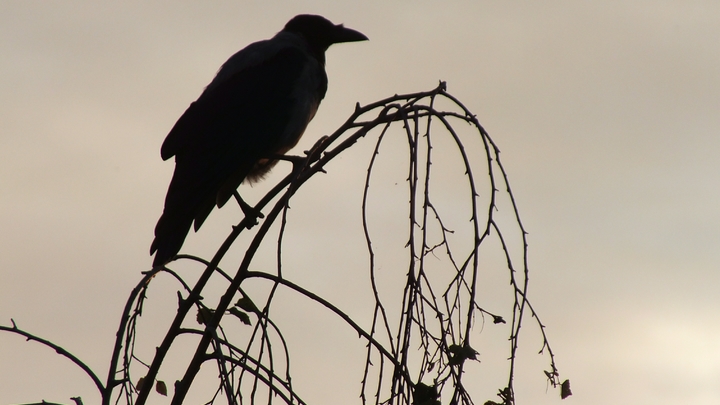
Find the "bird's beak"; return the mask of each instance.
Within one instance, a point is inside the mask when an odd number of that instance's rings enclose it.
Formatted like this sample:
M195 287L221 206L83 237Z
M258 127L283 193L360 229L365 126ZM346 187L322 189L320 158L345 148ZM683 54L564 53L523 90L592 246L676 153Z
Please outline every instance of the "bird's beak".
M354 42L368 40L368 37L361 33L355 30L343 27L341 23L340 25L336 25L336 30L334 34L332 43Z

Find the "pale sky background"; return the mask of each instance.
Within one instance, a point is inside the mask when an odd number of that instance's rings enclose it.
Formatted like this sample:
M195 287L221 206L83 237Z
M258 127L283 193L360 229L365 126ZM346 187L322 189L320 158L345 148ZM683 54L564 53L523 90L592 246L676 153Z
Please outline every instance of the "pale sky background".
M170 128L230 55L251 42L271 37L295 14L316 13L367 34L370 42L332 46L327 55L330 90L298 151L343 122L357 101L364 104L397 93L431 90L440 79L476 115L499 146L529 236L531 277L530 296L547 329L562 378L570 378L574 395L562 403L587 405L616 404L720 404L720 194L720 1L481 1L431 2L427 1L177 2L4 1L0 3L0 323L8 325L12 316L20 327L64 346L104 376L120 313L128 293L151 263L148 250L174 164L160 160L159 147ZM0 334L0 404L48 401L67 403L78 394L90 405L98 400L93 387L81 372L49 350L13 335ZM356 364L327 365L321 358L344 351L308 340L300 344L313 367L294 370L309 402L323 404L350 403L358 398L360 376ZM521 359L528 359L518 376L519 404L561 404L555 389L546 391L537 338L529 321ZM237 213L225 210L213 214L201 233L191 236L185 247L201 249L224 236ZM315 284L330 291L345 291L352 286L333 269L315 269ZM328 213L327 221L298 219L311 240L317 226L343 244L343 233L333 234L337 219ZM306 313L298 325L298 339L316 339L306 330L331 330ZM317 196L341 194L343 175L329 173ZM169 285L152 303L174 305L176 286ZM363 164L346 176L363 176ZM322 367L338 380L323 380ZM291 210L301 216L302 200ZM346 333L357 344L356 334Z

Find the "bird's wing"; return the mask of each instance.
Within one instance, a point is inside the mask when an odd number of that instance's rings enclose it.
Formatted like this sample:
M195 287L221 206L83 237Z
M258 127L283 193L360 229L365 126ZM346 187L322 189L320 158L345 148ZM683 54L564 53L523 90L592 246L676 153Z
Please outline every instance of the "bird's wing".
M235 55L260 62L247 64L229 74L222 69L217 76L224 76L220 82L214 81L196 102L192 103L170 132L162 146L161 153L165 160L175 155L176 167L166 198L164 212L156 227L156 237L150 251L158 251L155 262L161 262L177 253L193 221L198 229L215 204L217 191L231 178L239 184L258 159L270 155L289 133L300 136L308 120L299 116L311 114L319 100L299 100L306 92L298 92L298 85L308 86L307 82L317 81L323 87L324 72L304 49L294 46L279 46L271 40L257 43ZM315 70L323 73L321 78L305 80L303 76L319 74L307 68L314 63ZM266 57L258 58L265 51ZM247 50L249 55L242 55ZM233 61L232 57L226 65Z
M258 121L254 119L259 112L278 113L278 103L288 99L307 62L308 56L301 48L279 41L268 40L255 43L233 55L223 66L216 76L197 101L193 102L176 123L167 136L161 148L161 155L164 160L177 155L181 150L202 144L214 143L225 136L223 130L210 133L218 124L233 121L243 125L245 120Z

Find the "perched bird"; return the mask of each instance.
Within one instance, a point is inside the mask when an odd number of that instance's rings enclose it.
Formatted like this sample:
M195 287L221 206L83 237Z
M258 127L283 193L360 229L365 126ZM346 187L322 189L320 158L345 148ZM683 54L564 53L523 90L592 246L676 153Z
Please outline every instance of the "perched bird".
M161 157L165 160L175 156L175 170L166 196L163 213L155 228L155 237L149 253L155 254L153 266L165 264L178 253L193 223L196 232L215 206L222 207L244 180L259 181L277 161L274 157L285 153L297 143L316 111L327 90L327 78L325 70L325 52L331 44L368 40L366 36L359 32L333 23L318 15L298 15L290 20L280 32L270 39L253 43L230 57L198 99L190 105L168 134L161 148Z

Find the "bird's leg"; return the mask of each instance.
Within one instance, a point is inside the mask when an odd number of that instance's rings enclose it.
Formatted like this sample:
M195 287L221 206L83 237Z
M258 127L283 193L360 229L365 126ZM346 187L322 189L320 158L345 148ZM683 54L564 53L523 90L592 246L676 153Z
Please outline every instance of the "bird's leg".
M238 203L240 207L245 215L243 222L246 222L245 227L249 229L258 224L258 218L264 218L264 214L259 210L253 207L243 200L237 191L234 191L233 195Z
M292 173L298 173L303 168L319 160L321 152L324 151L325 142L328 138L328 136L323 136L316 142L310 150L304 151L305 157L301 156L286 155L280 154L272 155L268 158L276 160L282 160L291 162L293 165Z
M307 156L310 163L313 163L320 159L320 155L326 148L326 141L330 138L326 135L320 138L313 146L310 150L304 152Z
M269 159L276 160L281 160L290 162L293 166L292 173L299 173L303 167L305 167L308 162L308 158L300 156L292 155L285 155L278 154L274 155L270 155Z

